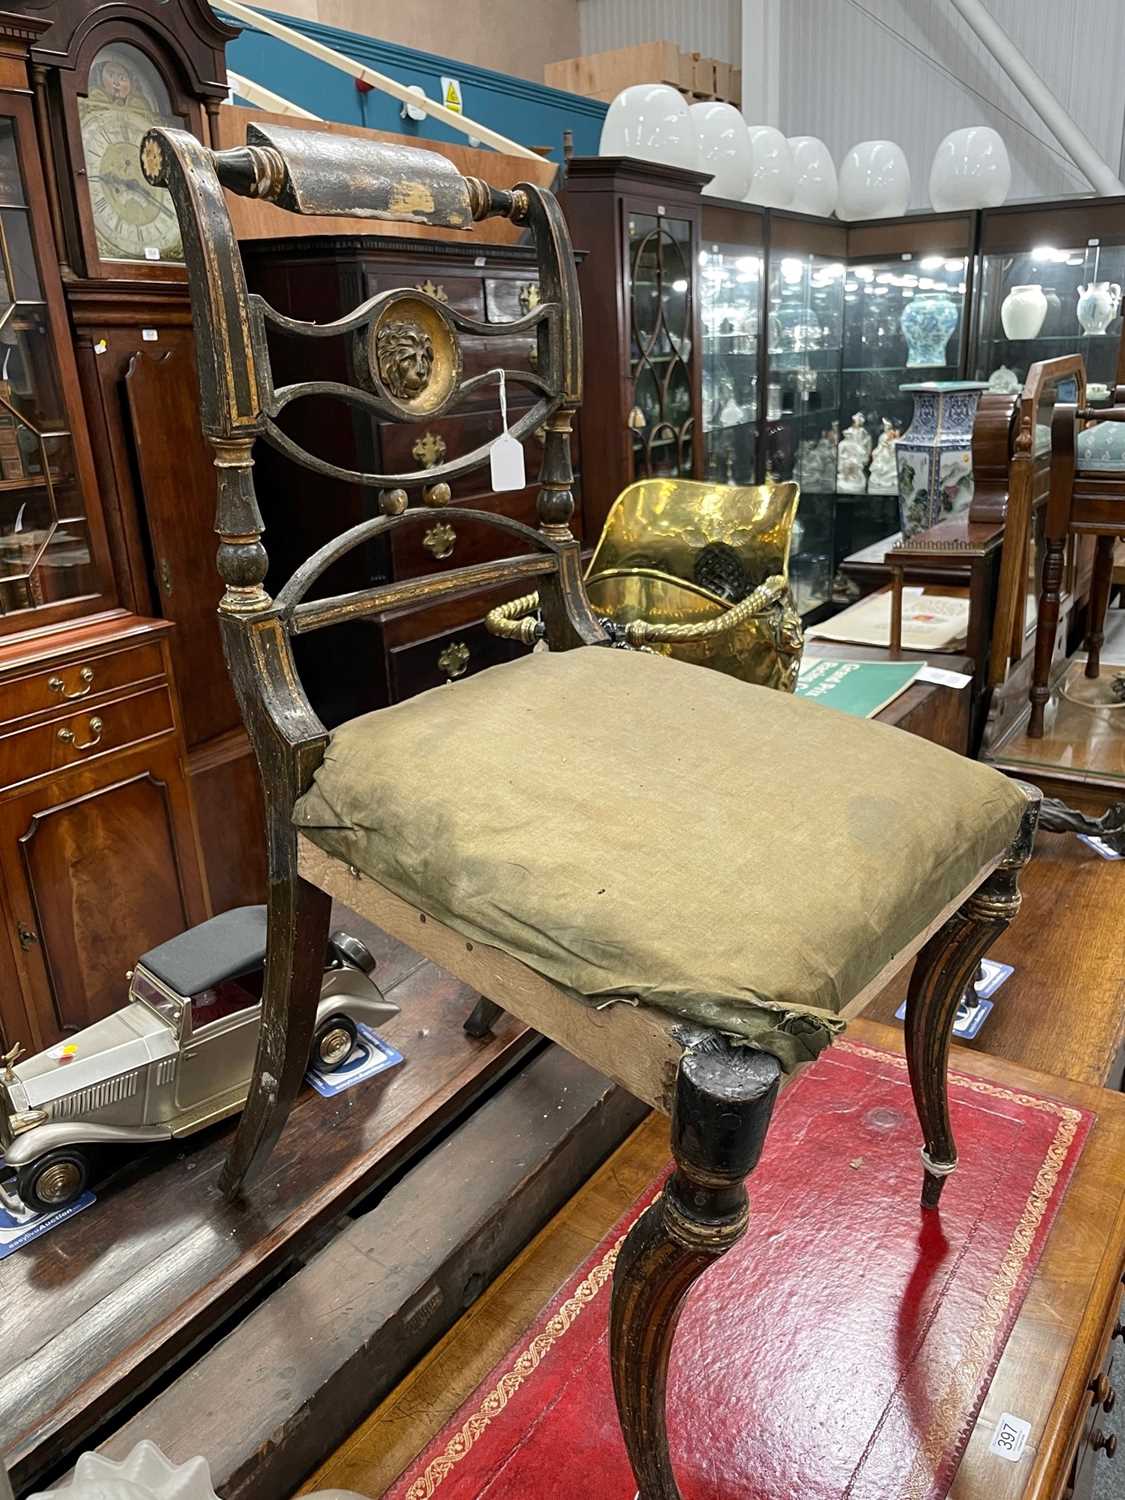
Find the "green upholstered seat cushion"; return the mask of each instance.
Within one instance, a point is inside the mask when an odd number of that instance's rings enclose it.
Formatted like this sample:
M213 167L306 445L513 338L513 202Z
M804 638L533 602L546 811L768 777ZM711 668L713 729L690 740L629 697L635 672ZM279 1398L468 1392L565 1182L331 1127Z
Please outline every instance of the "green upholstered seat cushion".
M294 820L314 841L467 937L499 947L581 997L638 999L776 1051L787 1066L816 1054L836 1029L793 1011L838 1012L1014 839L1026 803L1018 786L994 771L907 733L656 655L603 648L581 648L561 653L536 653L347 723L335 730L312 788L297 804Z

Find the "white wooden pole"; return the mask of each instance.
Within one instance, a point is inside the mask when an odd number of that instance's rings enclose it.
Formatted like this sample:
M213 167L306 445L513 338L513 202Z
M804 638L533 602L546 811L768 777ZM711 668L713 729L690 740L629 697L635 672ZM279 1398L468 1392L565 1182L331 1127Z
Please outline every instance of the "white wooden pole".
M536 153L481 124L474 122L436 102L415 93L406 86L289 27L261 14L238 0L213 0L214 7L259 30L273 36L361 81L385 92L402 102L415 105L452 128L503 153L542 162Z
M271 90L254 82L247 78L228 69L227 74L228 83L235 92L263 110L318 121L320 117L288 100Z
M985 8L981 0L951 0L956 8L1099 194L1116 195L1125 193L1125 186L1099 154L1089 139L1063 107L1002 28Z

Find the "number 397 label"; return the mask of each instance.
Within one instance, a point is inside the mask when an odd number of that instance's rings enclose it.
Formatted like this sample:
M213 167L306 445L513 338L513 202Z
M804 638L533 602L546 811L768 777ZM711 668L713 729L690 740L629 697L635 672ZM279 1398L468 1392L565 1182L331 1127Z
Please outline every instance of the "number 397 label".
M990 1445L990 1452L1012 1462L1017 1462L1021 1457L1031 1430L1031 1423L1008 1412L1001 1415Z

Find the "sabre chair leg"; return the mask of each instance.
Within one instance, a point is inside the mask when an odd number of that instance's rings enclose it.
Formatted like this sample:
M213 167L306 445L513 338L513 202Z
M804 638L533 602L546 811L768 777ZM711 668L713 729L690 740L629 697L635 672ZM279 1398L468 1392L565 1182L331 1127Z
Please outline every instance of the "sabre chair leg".
M271 879L268 907L267 951L258 1048L248 1097L229 1156L220 1178L220 1189L232 1200L260 1173L284 1125L306 1072L314 1032L330 924L331 898L322 890L297 876L294 849L290 879Z
M666 1420L666 1387L671 1349L684 1298L702 1272L736 1243L745 1231L749 1209L745 1179L758 1163L779 1085L780 1065L771 1055L730 1046L716 1037L684 1055L679 1067L672 1125L672 1145L677 1167L659 1199L643 1214L627 1235L615 1267L610 1320L610 1350L618 1413L641 1500L681 1500L669 1456Z
M490 1036L495 1023L504 1013L500 1006L485 997L481 996L473 1010L464 1023L463 1029L470 1038L480 1040Z
M1042 796L1037 788L1020 783L1029 801L1016 838L995 870L920 951L910 980L905 1023L907 1060L913 1096L923 1136L924 1179L921 1202L924 1209L937 1207L945 1181L958 1164L949 1113L947 1072L953 1022L960 999L988 948L1020 910L1019 873L1031 858Z

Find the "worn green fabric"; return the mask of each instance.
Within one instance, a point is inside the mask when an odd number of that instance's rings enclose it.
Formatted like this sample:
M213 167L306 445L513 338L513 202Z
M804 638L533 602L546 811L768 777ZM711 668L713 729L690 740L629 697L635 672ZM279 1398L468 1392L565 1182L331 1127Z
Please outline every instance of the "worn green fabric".
M565 653L536 653L345 724L334 732L313 786L297 805L294 820L313 840L469 938L495 945L582 997L635 999L742 1038L777 1055L788 1068L817 1054L839 1027L802 1011L837 1012L929 923L1015 835L1025 803L1018 787L996 772L907 733L657 655L582 647Z

